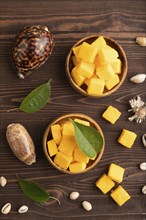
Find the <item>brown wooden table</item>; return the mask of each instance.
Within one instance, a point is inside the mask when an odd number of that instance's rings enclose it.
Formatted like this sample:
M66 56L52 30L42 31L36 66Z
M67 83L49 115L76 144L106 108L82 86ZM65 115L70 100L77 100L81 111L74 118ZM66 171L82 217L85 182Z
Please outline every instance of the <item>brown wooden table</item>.
M125 0L121 1L113 0L100 1L96 0L84 1L65 1L33 0L26 1L14 0L1 0L1 39L0 62L1 66L0 95L1 99L0 110L1 141L0 150L0 176L5 176L9 182L4 188L0 187L0 208L7 202L12 203L12 211L7 215L0 214L0 219L31 220L49 220L79 219L84 220L88 219L101 220L142 220L146 219L146 196L142 194L141 189L146 183L146 177L145 172L140 170L139 164L146 161L146 150L142 144L141 139L142 135L146 132L146 121L141 124L128 121L129 100L139 94L142 99L146 101L146 96L145 83L141 84L134 84L129 81L130 76L140 73L146 73L146 48L138 46L135 42L135 38L139 36L144 36L146 32L146 0ZM92 34L105 35L112 37L122 45L126 53L128 61L128 73L125 82L119 90L107 98L97 99L93 99L85 97L77 93L69 84L66 78L65 71L65 58L71 46L81 38ZM43 133L47 125L57 117L72 112L77 112L86 114L95 119L100 125L104 132L106 142L106 146L104 154L100 162L93 170L81 175L69 175L61 173L49 164L44 155L42 145L42 139ZM52 32L55 39L55 47L52 55L42 67L23 80L20 80L17 76L11 60L11 52L15 35L26 26L35 24L46 25ZM7 125L14 122L18 122L24 125L30 133L36 146L37 160L36 164L28 166L19 161L13 154L6 140L5 134ZM132 197L127 203L120 207L110 198L109 194L103 195L95 186L95 182L102 174L107 172L110 163L115 163L125 168L125 173L122 185ZM47 81L50 78L52 78L52 92L50 102L40 111L33 114L29 114L18 111L7 113L7 110L18 106L23 98L32 90L39 85ZM16 173L23 179L34 180L38 183L54 196L61 200L61 206L52 200L44 204L36 203L25 197L18 185L16 178ZM138 136L132 149L126 149L116 142L123 128L134 131ZM122 111L122 115L115 125L111 125L100 116L110 104ZM86 212L81 206L82 200L86 200L92 203L93 207L92 211ZM77 201L71 201L68 194L73 191L77 191L81 194ZM18 214L17 209L25 203L30 209L26 214Z

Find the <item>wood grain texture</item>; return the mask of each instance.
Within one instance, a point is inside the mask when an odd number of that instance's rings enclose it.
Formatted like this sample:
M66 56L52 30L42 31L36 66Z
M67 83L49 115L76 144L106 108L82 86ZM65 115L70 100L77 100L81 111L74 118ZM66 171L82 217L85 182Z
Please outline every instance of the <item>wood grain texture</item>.
M146 176L145 172L139 169L139 164L145 161L146 150L143 146L141 140L142 134L146 133L146 121L141 124L137 124L134 122L129 122L127 118L131 115L128 111L129 107L128 100L139 94L142 99L146 101L146 96L145 83L137 85L129 82L129 78L134 75L140 73L145 73L146 69L146 50L135 43L136 36L144 36L146 32L146 0L125 0L121 1L117 0L64 1L34 0L25 1L15 0L1 0L0 47L0 69L1 73L0 88L0 129L1 134L0 159L0 176L6 176L8 183L5 188L0 188L0 208L7 202L12 202L12 212L8 215L4 215L0 214L0 219L9 220L17 220L20 218L24 220L85 220L89 219L94 220L142 220L146 219L146 196L141 193L142 186L146 184ZM121 44L126 53L128 61L128 73L125 82L119 90L110 96L102 99L93 99L85 97L77 93L69 84L66 78L65 71L65 59L70 48L73 44L81 38L93 34L106 35L115 39ZM99 123L104 132L106 143L105 151L101 161L95 168L86 174L78 175L69 175L61 173L53 168L46 160L43 152L42 143L42 137L45 129L50 122L61 115L76 112L87 114ZM11 52L15 36L25 26L35 24L47 25L54 37L55 41L55 47L52 55L42 67L23 80L18 79L12 63ZM36 147L37 159L37 163L31 166L27 166L15 158L10 149L5 137L5 133L7 125L14 122L18 122L24 125L32 136ZM95 182L103 173L107 172L109 164L113 162L125 167L125 175L122 185L132 197L124 206L120 207L110 198L109 194L103 195L95 186ZM18 106L24 97L33 89L47 80L52 77L52 94L49 103L39 112L32 114L28 114L18 111L7 113L7 110ZM38 204L25 197L19 187L16 178L16 173L22 178L35 180L40 184L49 192L61 200L61 206L52 200L44 204ZM138 136L132 149L126 149L116 142L123 128L134 131ZM105 121L101 116L104 111L109 105L113 105L121 111L122 115L114 126ZM81 204L82 200L87 200L91 202L93 206L93 210L89 213L82 209ZM78 191L80 194L79 200L73 202L69 198L70 191ZM24 204L29 205L29 211L21 215L17 213L18 208Z

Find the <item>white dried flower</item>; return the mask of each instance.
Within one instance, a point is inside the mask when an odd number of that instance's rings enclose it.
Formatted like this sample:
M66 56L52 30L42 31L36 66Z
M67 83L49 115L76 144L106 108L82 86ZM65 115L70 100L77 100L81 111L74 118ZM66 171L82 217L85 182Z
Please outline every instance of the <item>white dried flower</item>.
M146 115L146 104L142 101L140 96L135 96L137 97L130 100L129 99L129 103L131 107L132 108L127 111L135 113L134 114L133 116L128 118L131 122L132 121L135 119L136 122L139 123L140 123L145 119Z

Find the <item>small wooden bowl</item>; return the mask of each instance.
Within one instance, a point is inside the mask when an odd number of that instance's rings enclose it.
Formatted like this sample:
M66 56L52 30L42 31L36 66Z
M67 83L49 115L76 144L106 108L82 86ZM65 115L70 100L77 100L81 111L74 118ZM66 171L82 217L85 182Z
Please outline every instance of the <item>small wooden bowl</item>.
M105 87L103 94L101 95L91 95L86 92L86 88L87 88L85 84L82 85L84 86L79 87L74 81L71 75L71 70L72 70L74 66L72 62L73 51L72 49L77 46L78 46L84 42L86 42L90 44L94 41L100 36L96 35L93 35L91 36L90 36L83 38L76 43L70 50L67 56L65 65L66 73L68 79L72 87L78 92L86 96L94 98L100 98L108 96L114 92L118 90L123 83L127 74L127 71L128 67L126 55L122 47L116 41L111 38L104 36L103 36L107 44L108 45L115 49L118 52L120 60L122 61L122 70L120 74L118 74L120 81L117 85L110 90L107 90Z
M100 160L103 154L105 146L104 136L102 131L99 125L93 119L86 115L77 113L74 113L70 114L64 115L58 118L51 123L46 129L44 133L43 140L43 148L45 155L47 159L51 164L52 165L58 170L65 173L70 174L77 174L84 173L90 170L95 167ZM99 131L98 132L102 135L103 139L103 145L102 149L96 157L95 160L89 160L89 162L85 170L81 172L73 173L68 170L65 170L56 165L53 160L50 156L48 152L47 145L47 141L51 139L52 139L51 130L51 126L55 124L62 124L66 121L70 119L74 119L76 118L88 121L90 122L90 126L91 126Z

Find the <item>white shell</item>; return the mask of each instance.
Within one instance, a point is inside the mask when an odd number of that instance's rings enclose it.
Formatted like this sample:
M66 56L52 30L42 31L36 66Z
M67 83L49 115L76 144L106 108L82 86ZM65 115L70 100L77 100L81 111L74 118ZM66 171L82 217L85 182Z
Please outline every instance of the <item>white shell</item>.
M74 192L70 193L70 198L71 200L75 200L79 197L79 193L77 192Z
M146 194L146 185L144 186L143 186L142 190L143 194Z
M136 83L143 83L144 82L146 78L146 74L138 74L130 78L130 81Z
M137 37L136 39L136 43L140 45L141 46L146 46L146 37Z
M24 213L28 211L28 207L26 205L22 205L18 210L19 213Z
M83 208L87 211L88 211L92 210L92 206L91 203L90 203L87 201L83 201L82 204Z
M146 170L146 162L144 162L140 164L140 169L142 170Z
M7 181L5 177L1 176L0 179L0 184L3 188L7 183Z
M11 208L11 203L8 203L6 204L2 207L1 212L3 214L8 214L10 212Z

